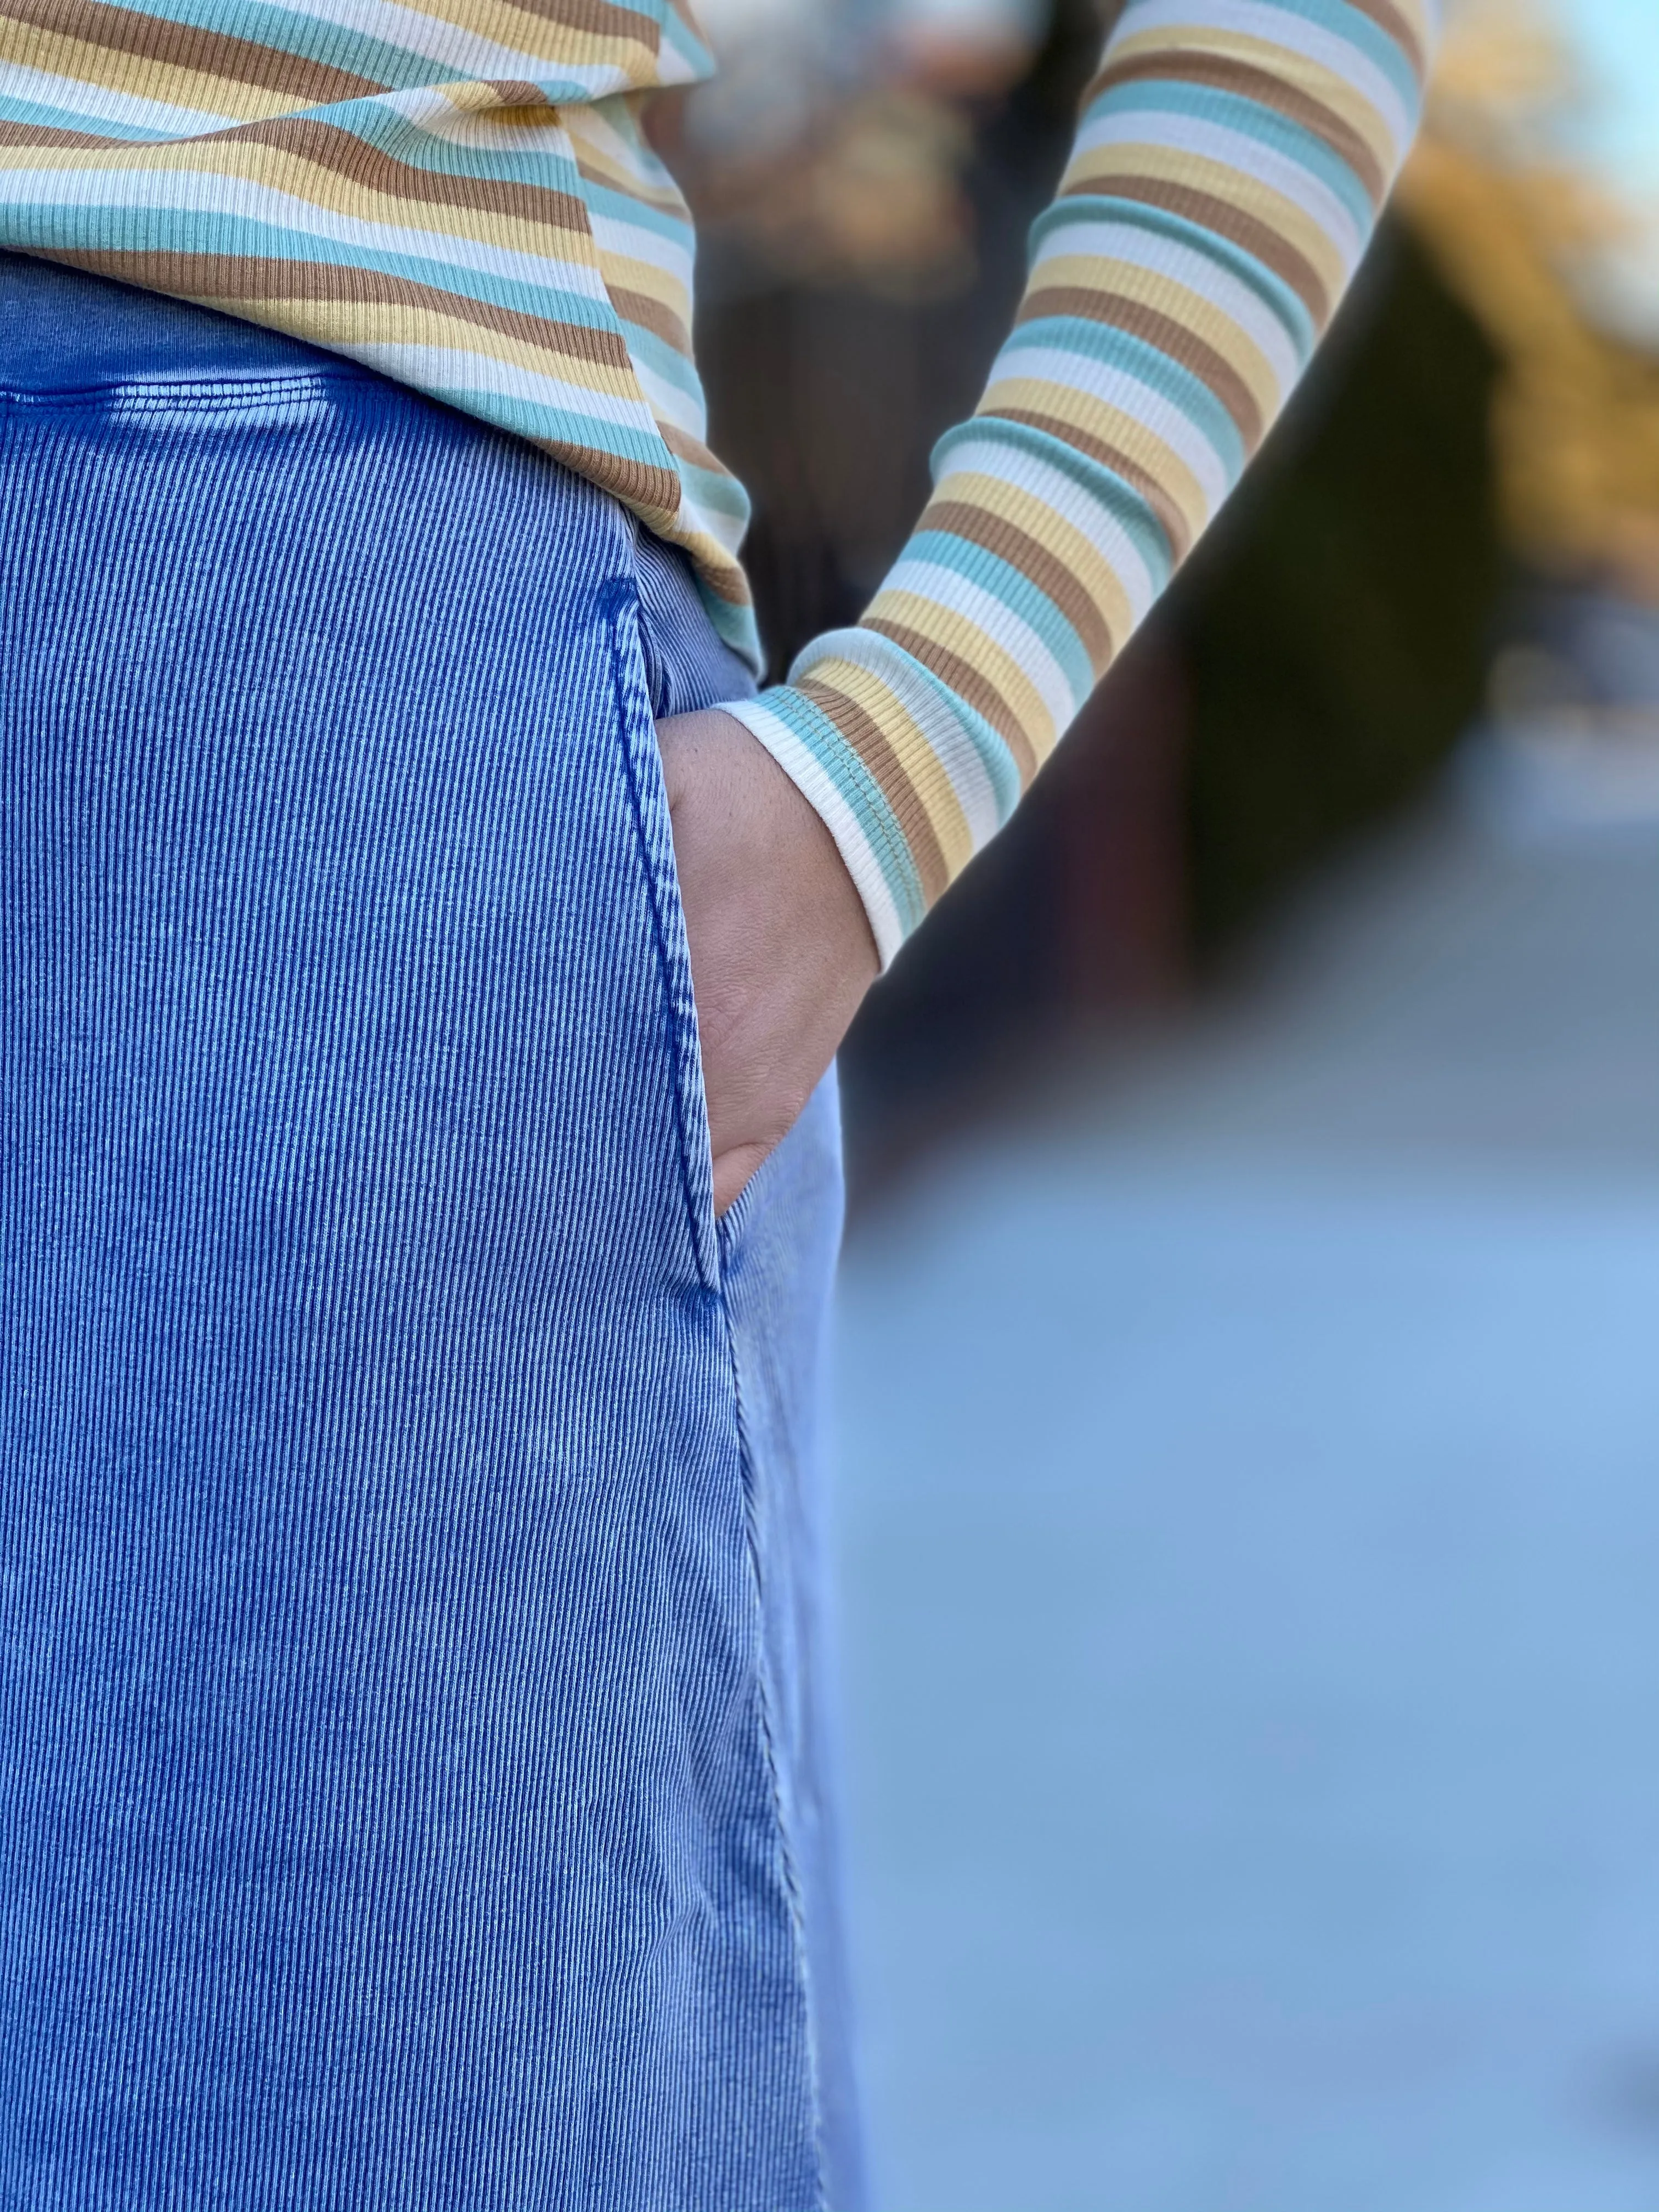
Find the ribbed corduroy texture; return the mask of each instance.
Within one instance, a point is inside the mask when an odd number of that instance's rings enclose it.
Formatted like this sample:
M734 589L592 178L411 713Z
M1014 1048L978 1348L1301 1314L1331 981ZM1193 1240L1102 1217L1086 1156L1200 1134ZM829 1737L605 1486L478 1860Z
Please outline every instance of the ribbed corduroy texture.
M720 1241L714 1229L690 992L650 712L731 687L733 669L671 570L652 569L653 700L639 641L634 526L609 499L525 446L301 347L201 314L192 355L189 311L52 271L100 309L11 286L0 354L0 2202L21 2212L820 2212L827 2156L848 2175L840 2017L803 1905L829 1893L817 1831L792 1835L789 1808L821 1790L796 1712L811 1656L769 1628L773 1581L796 1574L767 1528L811 1511L812 1389L837 1208L831 1101L822 1099ZM112 380L121 318L137 301L185 383ZM769 1300L727 1298L750 1237L785 1256ZM759 1362L783 1413L744 1440L739 1378Z

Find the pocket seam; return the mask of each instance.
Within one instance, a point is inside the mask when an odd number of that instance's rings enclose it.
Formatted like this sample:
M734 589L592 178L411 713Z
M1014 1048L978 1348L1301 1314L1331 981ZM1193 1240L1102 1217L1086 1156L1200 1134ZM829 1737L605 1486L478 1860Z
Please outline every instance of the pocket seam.
M623 771L647 892L672 1072L672 1097L675 1137L688 1227L699 1285L708 1296L720 1297L722 1273L719 1227L714 1212L712 1165L707 1141L693 1153L693 1109L702 1098L700 1047L684 926L674 927L678 890L672 878L672 836L653 835L647 808L643 778L653 770L659 777L654 722L645 688L644 653L638 593L630 580L618 577L605 587L600 600L611 629L611 669ZM628 681L630 646L640 654L640 682Z

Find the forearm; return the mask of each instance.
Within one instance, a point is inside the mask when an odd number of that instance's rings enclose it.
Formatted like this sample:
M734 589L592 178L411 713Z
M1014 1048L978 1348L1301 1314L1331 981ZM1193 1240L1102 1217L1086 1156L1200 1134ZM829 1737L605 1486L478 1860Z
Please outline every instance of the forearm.
M1298 380L1359 261L1415 126L1432 28L1432 0L1133 0L1108 42L1057 199L1036 226L1026 295L976 414L936 449L934 494L915 535L857 628L826 635L798 658L788 684L732 708L805 792L828 825L863 899L884 962L999 825L1236 483Z

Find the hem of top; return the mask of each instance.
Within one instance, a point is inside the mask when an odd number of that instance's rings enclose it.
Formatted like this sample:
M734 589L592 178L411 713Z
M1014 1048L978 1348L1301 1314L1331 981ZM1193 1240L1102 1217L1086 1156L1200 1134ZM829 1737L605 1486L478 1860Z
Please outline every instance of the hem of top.
M720 701L710 708L738 720L787 776L823 823L859 894L873 939L881 971L884 973L909 935L872 840L854 813L825 764L767 702L775 691L793 689L783 684L750 699ZM814 720L825 726L835 743L866 774L855 750L830 717L813 708Z

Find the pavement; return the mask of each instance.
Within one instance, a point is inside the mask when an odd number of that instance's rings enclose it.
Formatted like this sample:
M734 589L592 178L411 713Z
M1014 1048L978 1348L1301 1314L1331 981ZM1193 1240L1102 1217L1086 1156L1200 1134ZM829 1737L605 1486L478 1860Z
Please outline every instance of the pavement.
M1029 1109L947 1149L854 1224L842 1280L838 1426L852 1906L878 2212L1654 2212L1659 2206L1659 819L1527 805L1479 748L1425 816L1334 874L1218 998L1162 1036L1035 1078Z

